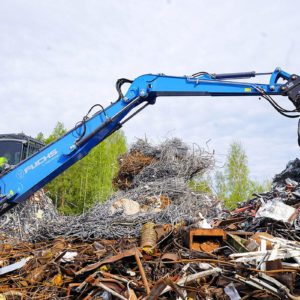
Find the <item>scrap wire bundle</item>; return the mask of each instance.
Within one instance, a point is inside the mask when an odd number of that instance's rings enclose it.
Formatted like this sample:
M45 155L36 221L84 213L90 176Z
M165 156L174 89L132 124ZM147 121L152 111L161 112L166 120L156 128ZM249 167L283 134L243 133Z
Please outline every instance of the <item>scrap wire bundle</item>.
M189 181L195 175L203 173L214 165L212 155L200 149L190 151L186 145L178 139L171 139L156 147L152 147L149 143L140 140L132 146L130 152L119 158L120 170L113 183L121 189L110 197L105 203L96 205L87 213L81 216L63 217L42 227L31 237L31 241L39 241L60 236L67 238L79 237L84 239L95 237L110 239L115 239L123 237L139 237L142 225L146 222L153 222L157 224L175 224L183 221L190 222L201 213L203 216L210 217L216 216L221 209L219 202L214 196L202 193L193 192L189 185ZM121 205L115 209L111 208L120 200L138 208L136 213L123 213L127 209ZM134 157L138 160L133 162Z
M208 204L212 210L218 210L212 203L216 204L217 200L213 201L206 195L198 195L191 198L187 198L177 205L171 204L159 212L152 211L128 216L124 215L122 211L118 211L114 214L110 214L110 207L115 201L110 200L101 205L95 206L88 214L77 217L66 217L42 227L32 236L32 240L40 241L54 238L60 236L67 238L72 238L79 237L85 239L99 237L107 239L118 239L124 237L139 237L142 226L145 222L152 222L156 224L175 224L183 222L190 223L194 221L193 216L198 216L197 212L201 212L201 208L203 205L208 212L209 210Z
M32 196L25 202L19 204L5 214L0 218L0 225L1 233L5 233L6 235L19 240L27 240L30 236L34 235L45 222L53 221L58 220L60 216L52 203L52 200L47 196L43 190L40 190Z
M129 153L125 154L119 159L120 163L120 169L114 181L116 187L123 190L130 189L141 186L143 184L160 180L166 180L170 178L181 178L185 181L192 179L194 175L199 174L214 166L214 162L211 155L198 148L190 152L188 146L180 140L175 138L162 143L159 147L154 147L145 141L139 139L132 147ZM123 180L126 180L126 188L124 188Z

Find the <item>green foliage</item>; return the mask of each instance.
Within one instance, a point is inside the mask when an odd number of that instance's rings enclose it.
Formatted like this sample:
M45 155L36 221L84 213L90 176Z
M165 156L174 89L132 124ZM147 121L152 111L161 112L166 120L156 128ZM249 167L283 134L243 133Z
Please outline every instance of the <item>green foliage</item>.
M252 180L250 181L252 193L262 193L270 190L271 188L271 181L267 179L266 179L261 182L256 181Z
M247 157L245 151L240 143L234 141L230 146L229 151L227 155L227 162L225 170L225 176L227 183L227 187L230 192L227 199L226 204L229 206L234 206L235 203L243 201L247 199L249 195L250 184L249 179L249 174Z
M59 137L66 133L67 131L62 122L57 122L56 126L55 127L52 132L47 139L44 139L44 141L46 145L52 142Z
M200 176L190 181L189 184L192 190L197 193L199 194L202 193L212 193L212 189L211 186L212 186L211 182L211 178L209 176L203 177L205 176L201 175Z
M215 177L216 189L218 195L220 199L224 200L225 204L230 208L236 207L236 203L244 201L251 197L254 192L259 193L268 190L270 186L270 182L266 180L261 183L254 181L249 178L249 172L248 165L247 156L243 147L241 143L237 142L234 142L230 145L226 160L225 168L224 172L217 172Z
M41 132L39 132L35 138L36 139L44 143L45 143L45 138L43 133Z
M226 185L226 181L225 176L222 172L218 171L215 175L215 182L216 190L218 197L224 201L226 201L226 196L228 192L228 189Z
M96 202L104 201L113 191L112 183L112 179L118 169L117 158L126 151L126 139L123 132L119 130L103 141L91 150L89 154L69 168L46 186L46 189L50 192L50 196L60 211L69 214L80 214L90 207ZM51 142L66 132L63 124L58 122L51 135L45 140L47 144Z

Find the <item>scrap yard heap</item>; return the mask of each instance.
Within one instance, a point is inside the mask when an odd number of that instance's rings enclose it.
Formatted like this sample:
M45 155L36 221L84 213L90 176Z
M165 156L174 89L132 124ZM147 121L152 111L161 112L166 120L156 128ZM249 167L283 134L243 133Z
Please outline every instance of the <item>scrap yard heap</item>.
M300 243L300 161L296 159L288 164L286 170L275 176L270 192L257 194L230 212L216 196L195 187L198 178L214 168L214 155L195 146L191 149L179 139L174 138L156 146L139 139L129 151L119 158L119 170L112 182L117 191L104 202L97 204L81 216L63 216L58 213L52 203L42 190L1 217L0 221L2 232L0 271L0 299L152 299L300 299Z

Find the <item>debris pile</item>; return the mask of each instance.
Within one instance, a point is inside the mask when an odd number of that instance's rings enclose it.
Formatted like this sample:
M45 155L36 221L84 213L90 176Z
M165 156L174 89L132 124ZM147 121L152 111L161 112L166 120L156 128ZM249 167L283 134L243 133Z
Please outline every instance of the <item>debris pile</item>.
M119 159L120 170L113 182L120 189L110 197L106 202L96 205L88 212L80 216L62 217L54 222L50 221L29 237L32 242L53 239L57 237L91 239L91 238L118 239L125 237L139 237L142 226L145 222L151 222L157 224L170 224L174 225L181 222L192 223L199 215L208 218L216 217L222 210L220 202L215 195L193 191L189 181L196 175L202 174L214 166L213 155L199 148L190 150L187 145L178 139L171 139L158 146L153 146L146 142L141 140L134 144L129 152Z
M48 242L11 244L4 240L1 247L0 290L0 299L152 299L299 299L299 268L300 246L297 242L261 234L224 230L226 223L216 228L195 228L196 224L188 226L166 224L162 226L145 223L140 238L112 240L97 239L85 240L75 239L67 240L60 238Z
M120 170L113 182L120 189L106 203L96 206L86 214L78 217L56 217L55 221L38 227L38 231L27 236L32 242L17 243L3 235L1 247L0 276L0 299L143 299L148 300L165 299L300 299L300 233L299 229L300 185L300 160L288 163L286 170L275 176L270 192L258 194L230 212L221 209L220 203L212 195L195 193L187 183L194 176L213 166L213 160L208 153L196 153L187 149L183 143L175 139L155 147L140 141L132 147L131 151L120 158Z
M268 192L258 194L254 194L255 197L243 203L240 203L238 208L229 214L224 214L222 218L232 219L236 218L243 219L236 227L237 229L252 232L265 232L275 236L300 242L300 160L296 159L288 163L286 169L279 174L275 176L270 191Z
M45 194L44 190L39 190L25 202L20 203L5 214L0 218L0 228L1 232L6 234L6 236L20 240L27 240L29 236L33 236L45 222L58 220L60 217L50 198Z

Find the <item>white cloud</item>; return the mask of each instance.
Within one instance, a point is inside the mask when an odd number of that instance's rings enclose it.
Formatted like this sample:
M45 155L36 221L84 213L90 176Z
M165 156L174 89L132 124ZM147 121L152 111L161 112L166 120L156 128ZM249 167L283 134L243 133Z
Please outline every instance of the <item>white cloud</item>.
M84 115L92 104L100 102L106 106L117 97L114 88L115 79L122 77L133 78L145 73L163 73L173 75L184 75L203 70L215 73L246 71L272 71L277 65L292 73L299 73L300 59L297 54L300 49L300 43L296 37L299 31L298 12L300 5L296 0L290 5L283 1L206 1L195 0L185 1L99 1L59 0L35 1L10 0L0 2L0 100L2 111L0 124L1 132L24 132L34 136L40 131L49 134L57 121L63 121L69 129ZM147 109L124 127L129 141L146 134L150 139L159 140L166 136L178 136L187 141L202 144L212 138L211 146L220 154L225 154L230 142L235 139L241 140L246 148L253 177L270 176L282 169L288 160L297 156L299 151L296 144L296 122L279 116L268 104L253 97L226 98L192 97L176 98L159 98L156 105Z

